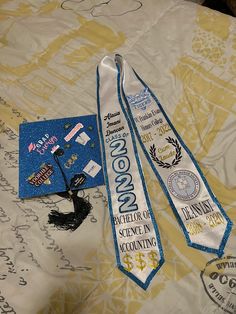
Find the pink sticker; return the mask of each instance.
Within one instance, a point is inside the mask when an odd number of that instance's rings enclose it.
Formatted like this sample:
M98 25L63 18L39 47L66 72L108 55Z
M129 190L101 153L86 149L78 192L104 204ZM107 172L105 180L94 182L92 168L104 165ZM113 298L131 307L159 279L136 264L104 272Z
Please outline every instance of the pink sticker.
M33 150L35 150L36 146L34 143L31 143L28 147L28 151L31 152Z
M54 146L53 146L51 150L52 155L60 146L58 145Z
M82 123L77 123L79 124L75 124L77 125L70 131L66 137L64 137L64 139L66 142L70 141L73 136L82 128L84 127Z

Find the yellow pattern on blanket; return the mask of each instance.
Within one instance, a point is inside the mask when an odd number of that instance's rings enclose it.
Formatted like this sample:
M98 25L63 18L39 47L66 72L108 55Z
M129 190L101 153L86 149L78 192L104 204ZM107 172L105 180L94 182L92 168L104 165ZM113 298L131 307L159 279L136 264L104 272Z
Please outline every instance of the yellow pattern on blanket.
M189 248L168 202L148 165L143 160L143 168L154 212L160 231L166 262L153 280L148 290L143 291L117 269L105 187L95 188L79 192L93 205L92 213L74 233L61 232L47 224L49 210L69 211L72 205L55 195L41 198L21 201L17 198L18 156L18 127L21 122L81 115L96 112L96 65L106 53L120 52L146 81L158 96L176 128L197 159L214 192L232 220L236 224L236 172L235 156L236 70L236 21L230 17L181 0L136 1L130 0L103 1L97 0L69 1L55 0L2 0L0 6L0 204L0 308L12 307L12 313L23 314L37 313L42 314L102 314L123 313L134 314L155 313L212 314L219 310L218 305L210 299L204 288L200 275L207 263L216 256ZM234 226L225 254L235 256L235 240L236 230ZM16 267L9 270L10 263Z

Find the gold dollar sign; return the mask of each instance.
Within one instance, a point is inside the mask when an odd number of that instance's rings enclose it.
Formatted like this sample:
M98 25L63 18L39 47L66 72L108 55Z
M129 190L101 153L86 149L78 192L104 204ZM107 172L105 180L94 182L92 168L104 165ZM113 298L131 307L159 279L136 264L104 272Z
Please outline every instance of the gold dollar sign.
M126 253L124 257L123 258L123 262L128 266L124 268L126 269L124 270L131 271L133 268L133 263L129 260L132 260L132 257L128 254Z
M138 253L137 253L135 258L136 260L139 264L136 264L137 268L138 268L142 271L146 266L146 262L141 258L144 257L144 254L140 252Z
M151 251L148 253L148 257L151 262L149 265L151 268L156 269L158 266L157 252L153 251Z

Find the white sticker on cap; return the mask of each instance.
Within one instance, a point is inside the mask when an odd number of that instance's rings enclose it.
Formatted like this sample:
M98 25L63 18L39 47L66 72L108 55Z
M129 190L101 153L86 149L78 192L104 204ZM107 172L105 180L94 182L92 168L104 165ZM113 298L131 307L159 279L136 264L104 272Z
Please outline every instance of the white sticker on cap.
M90 160L88 164L87 164L83 170L84 172L94 178L98 173L101 169L101 166L94 161L92 160Z

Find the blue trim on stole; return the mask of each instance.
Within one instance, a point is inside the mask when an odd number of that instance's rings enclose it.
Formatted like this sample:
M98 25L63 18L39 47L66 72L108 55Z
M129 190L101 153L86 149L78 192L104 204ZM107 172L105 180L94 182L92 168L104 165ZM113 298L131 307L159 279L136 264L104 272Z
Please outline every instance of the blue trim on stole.
M113 215L111 196L108 177L107 171L106 158L105 151L104 138L102 131L102 126L100 106L100 98L99 94L100 80L98 66L97 69L97 102L98 112L99 132L101 137L102 153L103 157L104 175L108 197L109 210L110 214L115 251L117 263L118 268L126 275L136 282L139 286L145 290L147 289L151 281L164 262L164 256L159 233L157 225L151 207L143 175L141 165L139 160L138 155L135 139L131 124L128 118L123 105L120 95L120 84L119 86L120 78L120 73L118 68L117 81L118 99L122 110L124 114L130 129L130 132L133 143L133 147L138 168L142 182L145 195L148 207L152 222L154 226L154 230L156 235L158 246L160 254L160 258L158 267L151 272L144 283L141 281L134 275L126 270L121 264L119 251L114 222Z
M220 257L223 255L225 246L231 231L233 224L216 198L212 192L207 181L202 172L197 162L193 156L191 152L185 144L180 136L172 124L157 98L144 81L137 74L134 69L132 69L137 78L142 84L146 88L147 88L154 100L172 129L175 135L191 159L200 175L205 185L210 196L215 204L219 207L220 211L226 220L227 224L225 232L222 238L221 245L220 243L219 249L216 249L204 246L191 242L191 240L183 222L182 221L175 206L165 185L159 173L154 166L152 161L142 141L137 128L134 120L123 88L123 84L121 85L122 91L127 107L131 121L137 137L145 155L153 171L158 179L163 190L166 195L174 213L178 222L183 230L188 246L207 252L216 254ZM118 70L120 74L120 70L118 66Z

